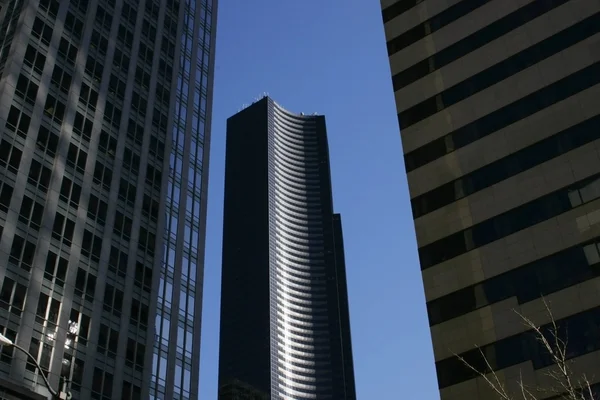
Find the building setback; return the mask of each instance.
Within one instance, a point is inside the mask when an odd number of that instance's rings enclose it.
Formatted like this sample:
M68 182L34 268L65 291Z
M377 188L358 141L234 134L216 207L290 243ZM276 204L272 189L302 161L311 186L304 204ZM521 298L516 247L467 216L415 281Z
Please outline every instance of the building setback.
M0 2L0 305L0 332L30 351L48 373L52 386L58 389L61 376L75 399L198 399L198 385L206 200L217 1L173 0L10 0ZM48 396L38 371L21 353L5 346L0 353L0 378ZM66 330L76 324L78 331L74 336Z
M275 399L356 399L354 380L341 223L340 215L333 212L328 148L324 116L291 114L268 97L263 98L227 120L227 130L224 215L219 382L221 400L233 399L232 393L246 393L246 398L261 399L265 396Z
M600 258L598 250L600 232L600 2L596 0L380 0L405 161L434 350L438 381L442 399L491 399L495 396L478 376L453 355L459 354L479 370L486 369L475 343L484 351L493 369L500 372L514 388L521 370L527 384L547 386L548 380L543 378L551 362L514 310L529 317L540 326L551 322L543 304L546 298L563 335L568 331L568 355L595 383L600 381L599 343L600 297Z

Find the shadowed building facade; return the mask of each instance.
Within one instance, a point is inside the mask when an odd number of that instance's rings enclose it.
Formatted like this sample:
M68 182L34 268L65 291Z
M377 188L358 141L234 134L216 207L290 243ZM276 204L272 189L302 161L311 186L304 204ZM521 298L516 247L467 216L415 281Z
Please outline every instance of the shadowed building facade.
M227 126L221 308L219 383L221 400L231 399L232 387L247 388L247 398L298 399L355 399L354 379L341 222L339 214L333 214L328 148L324 116L299 115L288 112L268 97L265 97L227 120Z
M574 371L584 371L596 382L600 381L600 277L600 90L600 0L381 0L382 12L413 213L440 391L442 400L495 398L485 383L452 354L459 354L480 371L487 368L474 344L480 346L494 370L514 388L521 371L526 384L548 387L552 382L545 376L551 361L513 309L543 326L551 322L544 306L544 296L561 328L560 336L568 339L568 357L574 359Z
M65 378L74 399L197 399L198 392L205 219L217 0L2 0L0 8L0 332L34 355L48 375L53 388L59 388L59 378ZM0 378L47 396L39 370L20 353L6 346L0 350ZM75 335L67 330L76 327Z

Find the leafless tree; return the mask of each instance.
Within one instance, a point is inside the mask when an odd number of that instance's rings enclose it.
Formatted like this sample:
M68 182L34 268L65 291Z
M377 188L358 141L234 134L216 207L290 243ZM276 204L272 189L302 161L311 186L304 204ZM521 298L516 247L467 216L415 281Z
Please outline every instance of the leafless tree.
M497 395L500 400L538 400L549 395L549 393L555 394L553 399L570 400L596 400L588 377L584 374L576 378L571 368L567 353L568 338L562 339L555 319L545 299L543 299L546 311L550 319L550 333L544 333L539 325L535 324L532 320L514 309L526 326L533 332L543 348L549 355L554 367L549 369L547 373L554 385L550 387L539 387L531 388L526 385L521 374L517 383L519 389L518 393L511 393L493 369L483 351L476 345L483 359L488 372L478 370L463 358L455 353L454 354L461 362L481 377Z

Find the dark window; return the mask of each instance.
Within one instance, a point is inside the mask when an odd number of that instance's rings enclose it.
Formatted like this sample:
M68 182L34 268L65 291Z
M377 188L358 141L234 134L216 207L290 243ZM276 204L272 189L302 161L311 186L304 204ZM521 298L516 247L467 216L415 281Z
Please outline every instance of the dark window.
M50 94L48 94L44 108L45 115L49 117L54 121L60 124L64 116L65 110L65 105L60 101Z
M69 93L72 80L72 76L67 72L57 65L55 65L52 76L51 83L55 85L65 94L68 95Z
M45 11L50 15L55 18L57 15L59 8L60 4L58 0L40 0L39 5L39 7Z
M73 132L77 135L82 138L86 141L89 142L91 138L93 126L93 122L89 119L84 117L80 112L76 112L76 114L73 125Z
M80 185L72 181L72 180L65 176L62 183L61 188L60 195L60 199L67 204L69 204L77 210L80 198L82 189Z
M108 269L122 278L125 278L127 273L128 256L127 253L121 251L113 245L111 248Z
M6 168L10 171L16 174L19 168L20 163L22 154L22 151L16 147L12 146L9 142L4 139L2 139L0 143L0 166Z
M24 75L20 73L17 83L16 87L15 92L18 96L25 100L25 102L31 105L35 105L38 89L38 85L31 81Z
M32 336L29 348L29 352L38 362L43 372L44 372L47 376L49 372L50 360L52 352L52 346L44 342L40 342L40 340ZM32 372L36 372L37 368L34 362L29 359L28 360L26 365L26 369Z
M26 138L30 124L31 118L24 110L19 110L16 106L11 106L9 113L7 118L6 127L12 131L17 133L20 137Z
M82 255L86 256L96 262L99 262L101 252L102 244L102 238L93 234L86 229L84 232L82 243Z
M40 125L36 142L37 146L41 149L47 154L53 157L55 156L58 148L59 136L43 125Z
M129 118L128 126L127 137L132 140L135 144L141 145L143 140L144 132L144 127L141 125L137 124L134 120L130 119Z
M103 397L98 397L93 394L91 398L97 399L108 400L112 400L113 375L96 367L94 370L92 385L92 389L93 393L101 395Z
M147 104L147 100L145 99L141 96L134 90L132 94L131 106L133 110L137 112L140 116L145 117L146 113Z
M125 179L121 178L119 189L119 199L123 200L128 206L134 207L135 203L136 193L136 186Z
M24 306L27 289L27 287L14 281L8 277L5 277L0 294L0 307L18 316L20 316Z
M88 205L88 214L87 212L88 217L94 220L103 225L105 224L107 213L107 207L108 209L107 203L100 199L96 196L94 194L90 194L90 197Z
M43 192L47 192L51 179L51 170L33 158L30 168L28 179L29 183Z
M27 47L24 58L24 64L32 68L37 74L42 74L44 66L46 62L46 56L43 54L37 51L35 47L30 44Z
M120 108L107 101L105 107L104 120L110 123L114 128L119 129L120 125L121 118L122 112Z
M149 293L150 293L152 285L152 268L146 267L143 263L138 261L136 262L135 277L135 285L140 288Z
M40 228L43 216L44 210L43 204L38 203L26 195L24 195L21 205L19 216L19 221L37 231Z
M130 23L134 25L136 24L137 13L136 11L137 7L132 7L129 3L125 2L124 3L122 9L122 17L124 21L128 21Z
M93 110L95 110L98 98L98 93L94 90L84 83L83 82L81 86L80 97L80 102L84 105L88 107Z
M58 53L64 60L68 61L71 66L73 66L76 60L77 52L78 54L78 49L75 45L71 43L66 39L61 37L60 43L59 44Z
M10 203L14 189L12 186L11 186L6 182L4 182L0 181L0 211L7 213L10 206Z
M85 72L88 73L93 80L99 83L101 81L103 72L103 65L99 62L94 59L91 55L88 55L87 61L86 63Z
M146 183L151 186L158 190L160 190L162 182L162 176L161 171L153 167L152 165L148 164L147 166L146 179Z
M501 214L481 222L469 228L455 233L420 248L419 253L422 270L472 250L556 216L595 199L600 195L600 173L590 177L546 195Z
M150 255L154 256L154 251L155 241L156 237L154 233L150 232L144 227L140 227L139 236L138 248L142 251L146 251Z
M15 234L9 257L9 263L10 263L27 271L30 271L34 258L34 254L36 249L36 245L28 240L23 238L17 234Z
M98 145L100 150L101 150L107 155L111 158L115 157L117 146L117 139L105 131L103 129L100 134L99 143Z
M43 324L46 320L50 326L55 326L58 320L61 302L43 293L41 293L38 302L36 316L36 322Z
M118 41L123 45L124 45L125 49L130 51L132 46L133 40L133 33L123 25L119 25L119 27L117 37Z
M64 27L67 32L70 32L75 39L80 40L82 35L83 27L83 23L80 19L76 17L69 11L66 16L65 20Z
M69 320L78 324L79 328L76 339L78 343L85 345L86 346L89 334L90 322L91 321L90 317L83 313L81 313L75 309L71 309L71 314L70 312Z
M117 96L116 97L122 101L123 101L125 96L126 86L125 82L121 81L118 77L112 74L111 75L109 83L109 93L110 93Z
M99 336L97 351L101 354L106 354L110 357L114 359L116 356L118 341L119 332L102 324L100 325Z
M3 363L11 364L14 351L14 346L2 346L0 353L0 361L5 362ZM14 342L16 341L16 335L17 337L16 331L6 328L4 330L0 329L0 333L1 333L10 340Z
M108 30L109 32L112 24L112 17L104 8L99 5L98 6L96 11L96 15L95 20L103 29Z
M78 268L76 277L75 288L75 294L81 297L85 297L86 301L93 302L95 294L96 284L97 279L96 276L82 268Z
M32 36L33 36L41 40L45 45L49 45L51 41L53 32L51 27L47 25L38 17L36 17L33 24L32 29Z
M137 176L139 173L140 160L140 156L128 148L125 148L123 158L123 166L126 170L130 170L130 172Z
M131 234L132 220L128 217L124 215L118 210L115 213L115 217L113 231L116 234L120 237L128 241L129 241Z
M49 251L46 262L44 278L54 283L58 286L63 287L65 282L68 265L68 260L62 257L59 257L55 252Z
M85 167L87 160L87 153L72 143L70 143L68 152L67 157L66 163L69 167L73 168L78 172L82 174L85 172Z
M73 236L75 224L72 220L57 212L55 218L53 228L52 237L57 240L61 241L67 245L67 246L71 246L71 243Z
M97 160L94 173L94 182L97 184L102 185L105 190L110 191L110 187L112 178L112 170L104 165Z
M121 315L123 300L123 292L120 290L107 283L105 289L104 302L104 310L110 312L115 316L120 317Z
M505 127L544 109L600 82L600 62L597 62L537 91L480 118L448 134L406 154L405 161L407 172L411 171L491 134Z
M157 222L159 211L159 201L155 200L146 194L145 193L143 198L142 213L143 215L150 218L153 222Z
M114 55L113 58L113 65L115 66L115 70L120 70L120 72L126 73L128 72L130 60L129 57L118 49L115 49Z

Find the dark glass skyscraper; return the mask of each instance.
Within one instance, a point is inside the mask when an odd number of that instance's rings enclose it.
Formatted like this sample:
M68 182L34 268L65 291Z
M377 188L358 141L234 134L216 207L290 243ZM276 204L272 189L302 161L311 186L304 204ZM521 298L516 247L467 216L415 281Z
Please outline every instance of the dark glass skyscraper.
M197 399L198 387L206 199L217 0L0 0L0 332L34 354L56 388L63 376L76 399ZM19 353L5 346L0 352L0 378L47 395L38 370ZM76 335L66 331L76 326Z
M238 398L251 399L271 398L276 399L356 399L355 391L341 222L340 215L333 213L328 147L324 116L291 114L267 96L228 119L225 183L219 382L221 400Z

